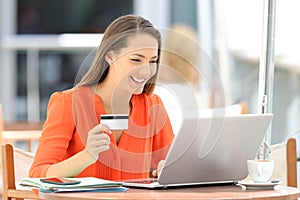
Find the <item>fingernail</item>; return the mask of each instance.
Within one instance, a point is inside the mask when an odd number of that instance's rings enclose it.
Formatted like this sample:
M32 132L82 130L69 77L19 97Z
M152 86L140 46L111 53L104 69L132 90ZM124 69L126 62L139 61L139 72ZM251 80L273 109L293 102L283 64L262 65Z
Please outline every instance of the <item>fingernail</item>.
M110 130L106 131L103 132L107 134L112 134L112 131Z

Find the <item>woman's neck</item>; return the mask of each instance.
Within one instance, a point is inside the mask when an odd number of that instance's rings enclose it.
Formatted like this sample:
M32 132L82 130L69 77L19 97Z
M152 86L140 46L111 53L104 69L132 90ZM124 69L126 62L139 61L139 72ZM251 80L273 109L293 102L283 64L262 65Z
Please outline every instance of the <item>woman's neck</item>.
M131 109L130 102L132 96L131 94L127 94L123 91L120 91L111 84L107 84L105 81L95 86L95 93L99 96L101 97L104 108L107 113L120 114L129 114Z

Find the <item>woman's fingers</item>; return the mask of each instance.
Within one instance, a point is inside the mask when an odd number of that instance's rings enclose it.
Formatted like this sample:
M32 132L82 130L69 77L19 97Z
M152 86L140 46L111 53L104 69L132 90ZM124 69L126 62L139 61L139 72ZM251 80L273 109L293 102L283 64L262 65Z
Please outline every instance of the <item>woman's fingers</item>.
M89 133L107 133L111 134L112 133L108 126L107 126L103 124L99 124L97 125L90 130Z
M110 139L108 135L106 134L102 134L104 133L97 135L94 137L89 138L93 141L89 142L91 143L90 145L96 148L102 146L109 145L110 143Z
M153 170L152 172L152 176L155 177L157 177L157 170Z
M158 165L157 169L152 171L152 175L155 177L158 177L159 176L162 169L164 165L165 161L163 160L161 160L158 164Z
M110 142L110 138L108 134L112 133L111 132L109 128L105 125L101 124L99 124L97 125L89 131L86 146L87 150L91 153L93 157L97 158L99 153L100 153L109 149Z
M109 142L110 142L110 138L108 134L104 133L90 133L90 139L92 139L94 143L95 142L102 140Z

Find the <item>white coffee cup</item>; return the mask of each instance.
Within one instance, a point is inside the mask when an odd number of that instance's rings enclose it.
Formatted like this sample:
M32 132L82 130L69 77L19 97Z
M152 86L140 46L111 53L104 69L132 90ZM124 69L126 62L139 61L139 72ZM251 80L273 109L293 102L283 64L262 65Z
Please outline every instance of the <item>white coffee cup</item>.
M254 180L252 181L259 183L268 182L270 179L272 175L274 166L274 160L247 160L247 164L249 176Z

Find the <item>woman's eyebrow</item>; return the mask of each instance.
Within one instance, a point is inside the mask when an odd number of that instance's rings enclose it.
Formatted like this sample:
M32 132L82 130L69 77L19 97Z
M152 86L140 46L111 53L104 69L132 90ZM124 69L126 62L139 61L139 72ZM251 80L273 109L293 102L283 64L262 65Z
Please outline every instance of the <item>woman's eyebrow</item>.
M139 57L144 58L145 58L145 56L141 54L135 53L136 54L132 54L137 56Z
M135 53L136 54L132 54L137 56L139 56L137 57L145 58L145 56L141 54ZM158 56L155 56L151 57L151 59L155 59L159 57Z

